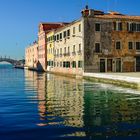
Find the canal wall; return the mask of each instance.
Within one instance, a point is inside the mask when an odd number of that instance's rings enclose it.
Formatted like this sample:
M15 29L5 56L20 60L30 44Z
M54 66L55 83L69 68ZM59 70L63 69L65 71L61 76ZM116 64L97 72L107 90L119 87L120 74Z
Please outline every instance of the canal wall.
M133 74L131 76L127 75L123 74L125 75L120 75L113 73L114 74L100 73L84 73L83 76L84 79L93 81L106 83L111 84L120 85L118 86L123 86L127 87L136 88L140 89L140 77L134 77Z

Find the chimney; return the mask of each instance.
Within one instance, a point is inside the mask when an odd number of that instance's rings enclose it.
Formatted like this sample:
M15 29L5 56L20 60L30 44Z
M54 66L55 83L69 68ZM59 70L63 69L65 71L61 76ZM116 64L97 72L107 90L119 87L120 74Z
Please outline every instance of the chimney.
M104 15L104 12L100 10L89 9L88 6L87 4L84 10L81 11L83 12L81 12L83 17L90 17L88 16L93 17L95 15Z
M89 16L90 10L88 9L88 5L87 5L84 7L86 8L81 11L83 17L85 17Z
M88 10L88 6L87 4L85 9Z

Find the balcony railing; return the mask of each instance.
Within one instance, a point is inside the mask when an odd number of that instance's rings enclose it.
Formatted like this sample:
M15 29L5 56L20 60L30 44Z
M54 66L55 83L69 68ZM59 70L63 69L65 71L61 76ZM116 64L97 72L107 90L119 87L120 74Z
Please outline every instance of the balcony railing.
M77 51L78 55L81 55L82 54L82 50L78 50L80 51Z
M65 53L62 55L66 56L70 56L70 53Z
M73 53L72 51L72 55L76 55L76 54L75 50Z
M62 57L62 53L61 52L60 57Z

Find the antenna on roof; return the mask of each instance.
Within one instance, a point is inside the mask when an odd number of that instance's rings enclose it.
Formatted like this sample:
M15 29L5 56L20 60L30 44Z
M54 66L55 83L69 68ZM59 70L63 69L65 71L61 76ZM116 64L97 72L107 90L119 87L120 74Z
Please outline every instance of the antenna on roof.
M88 9L88 5L87 4L85 8Z
M88 0L86 0L86 7L84 8L88 9L89 8L88 5L88 3L89 5Z
M117 0L115 0L115 8L114 6L116 12L117 8Z
M109 6L109 0L107 0L107 11L108 13L110 9Z

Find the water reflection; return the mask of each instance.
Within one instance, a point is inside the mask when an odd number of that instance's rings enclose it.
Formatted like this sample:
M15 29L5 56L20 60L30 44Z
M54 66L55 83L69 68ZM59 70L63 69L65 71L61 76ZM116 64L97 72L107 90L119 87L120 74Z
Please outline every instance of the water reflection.
M52 75L48 75L47 85L46 90L46 108L47 112L46 116L50 117L52 116L55 118L51 119L56 122L59 116L60 118L60 120L63 121L63 124L68 126L79 127L83 127L83 106L84 102L83 95L84 94L83 90L83 86L81 81L77 81L74 79L65 78Z
M75 127L83 127L83 112L84 108L83 103L84 105L84 100L83 95L84 97L84 91L82 83L83 82L78 80L56 76L50 74L46 75L45 73L39 74L29 71L25 71L25 76L28 80L27 79L26 87L33 87L37 88L37 97L39 102L38 103L38 108L41 122L42 123L36 124L40 126L51 125L63 125ZM28 82L33 85L28 86Z
M84 122L86 130L86 135L91 137L92 138L97 137L106 138L118 136L126 136L139 135L140 129L140 101L140 95L139 95L127 93L126 92L124 88L123 90L120 88L114 90L114 86L109 87L107 88L103 87L102 89L101 85L90 84L92 85L86 84L84 89L85 94L84 98L85 103L84 108L85 106L84 113Z
M39 126L55 126L59 129L64 126L68 126L65 128L70 130L66 134L60 136L67 137L84 137L88 139L104 138L104 139L117 137L119 140L123 136L127 137L128 136L132 136L135 138L140 135L140 95L136 94L131 94L131 92L135 93L136 91L121 88L110 85L106 85L97 83L92 83L87 81L81 80L77 80L69 78L58 76L50 74L38 74L29 71L25 72L26 82L26 88L28 88L30 83L37 90L38 108L40 122L36 124ZM76 128L72 131L68 128Z

